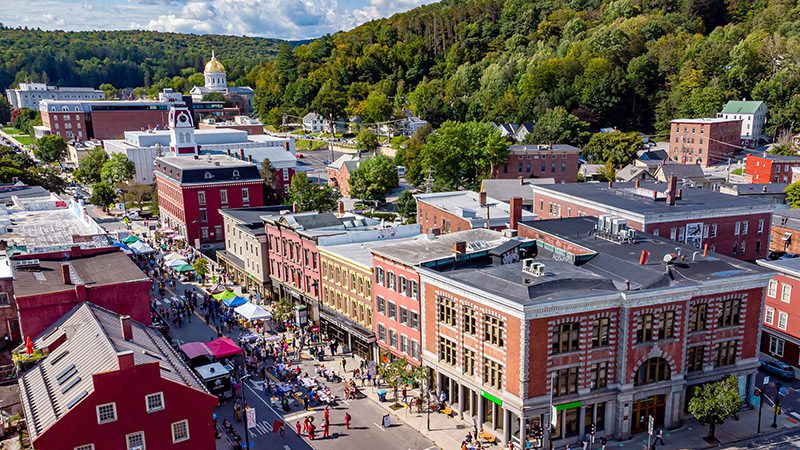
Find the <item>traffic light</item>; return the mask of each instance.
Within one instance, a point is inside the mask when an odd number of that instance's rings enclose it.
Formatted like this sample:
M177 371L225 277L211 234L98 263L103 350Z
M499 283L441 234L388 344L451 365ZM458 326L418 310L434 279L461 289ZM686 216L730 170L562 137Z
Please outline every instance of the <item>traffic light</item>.
M776 405L773 406L773 414L777 415L781 415L781 406L776 404Z

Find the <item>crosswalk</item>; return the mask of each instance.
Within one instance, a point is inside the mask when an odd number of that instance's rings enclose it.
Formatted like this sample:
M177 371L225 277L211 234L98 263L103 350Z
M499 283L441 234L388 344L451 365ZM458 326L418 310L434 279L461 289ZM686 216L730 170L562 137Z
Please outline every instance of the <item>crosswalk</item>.
M272 429L272 424L265 420L261 420L263 421L258 422L250 429L251 433L260 437L261 436L271 433Z

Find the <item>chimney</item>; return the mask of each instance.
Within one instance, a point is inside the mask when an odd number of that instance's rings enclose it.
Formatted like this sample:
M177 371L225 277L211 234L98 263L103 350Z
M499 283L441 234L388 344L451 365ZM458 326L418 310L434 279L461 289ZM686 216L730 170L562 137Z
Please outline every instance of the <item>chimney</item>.
M130 350L117 353L118 361L118 366L120 370L129 369L135 367L135 359L133 351Z
M762 189L763 192L766 193L767 193L767 189L768 190L766 185L764 185Z
M524 185L524 178L523 176L519 176L518 178L519 182L520 185Z
M240 148L240 157L239 159L243 161L245 160L245 156L244 149L242 148Z
M646 265L648 261L650 254L650 252L644 249L641 252L639 263L641 265Z
M83 284L77 284L76 286L75 284L76 301L79 303L86 301L87 301L88 297L86 286Z
M337 212L339 215L343 215L345 212L345 205L343 201L341 199L337 204Z
M70 267L69 263L62 263L61 266L61 270L64 283L64 284L68 285L72 284L71 276L70 271Z
M609 180L608 183L608 188L613 188L613 180Z
M121 330L122 337L127 341L133 340L132 321L131 317L127 315L124 315L119 318Z
M248 162L252 163L253 162L252 155L253 154L250 154L246 157L248 158Z
M635 181L635 187L638 188L640 187L640 181L641 181L638 177Z
M668 184L669 183L666 195L667 198L667 202L669 206L675 205L675 202L677 190L677 177L673 174L671 174L668 180Z
M703 247L703 256L706 257L708 256L709 250L709 244L707 243L705 243Z
M79 245L75 245L70 248L70 259L79 258L83 256L82 253L82 249Z
M514 229L518 229L518 225L522 218L522 206L523 199L520 197L512 197L510 200L510 207L509 228Z
M467 247L467 243L464 241L460 241L452 244L451 249L452 253L456 255L462 255L466 253Z
M487 194L485 191L481 191L479 194L479 205L481 206L485 206L487 203Z
M229 147L226 151L227 152L227 156L230 157L231 155L231 151Z

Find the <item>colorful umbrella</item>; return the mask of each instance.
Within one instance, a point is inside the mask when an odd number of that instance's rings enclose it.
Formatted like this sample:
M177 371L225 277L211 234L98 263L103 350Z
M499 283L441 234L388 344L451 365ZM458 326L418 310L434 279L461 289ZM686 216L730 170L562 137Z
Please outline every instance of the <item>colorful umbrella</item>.
M29 335L26 339L26 343L25 346L26 350L26 354L30 356L34 353L34 346L30 337Z
M222 337L206 343L206 346L211 353L216 358L223 358L242 353L242 349L233 342L230 338Z

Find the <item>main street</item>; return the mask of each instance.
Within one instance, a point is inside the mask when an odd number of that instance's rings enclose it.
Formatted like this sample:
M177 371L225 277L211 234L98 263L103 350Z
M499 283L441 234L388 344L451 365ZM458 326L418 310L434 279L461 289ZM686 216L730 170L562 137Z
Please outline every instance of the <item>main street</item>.
M301 403L296 399L290 404L291 410L284 415L277 407L273 407L264 392L261 379L244 382L244 395L249 405L255 408L257 425L250 429L251 448L289 450L308 449L331 450L344 448L357 449L361 448L414 450L437 449L435 445L415 430L401 424L396 417L392 417L392 426L385 428L381 426L384 410L368 398L347 401L339 400L338 405L330 410L331 438L321 439L323 413L322 408L316 408L312 411L304 411ZM182 327L170 326L171 338L182 342L207 341L218 336L216 329L205 323L199 312L192 317L192 322L184 321ZM297 420L301 420L311 414L317 427L316 439L311 441L306 437L298 437L294 427ZM234 401L230 400L217 408L218 422L228 419L237 429L244 439L243 423L235 421L233 410ZM184 290L197 288L179 283L176 289L168 288L168 292L161 304L168 308L177 298L184 299ZM285 438L272 432L273 422L280 417L286 421ZM300 364L303 371L315 376L314 366L319 362L305 359ZM217 442L217 450L235 448L222 432L222 437ZM343 383L329 383L331 390L339 399L343 398ZM333 360L328 355L325 364L338 371L341 359ZM350 430L345 429L343 417L346 410L352 417ZM372 388L368 387L362 389L366 395L377 397ZM234 332L228 335L235 340L241 330L234 326ZM356 361L348 357L348 370L356 366Z

